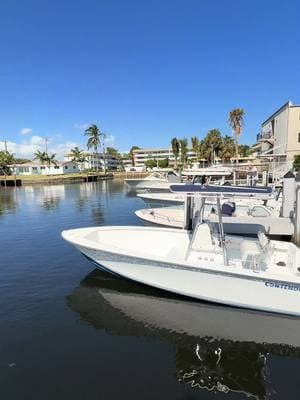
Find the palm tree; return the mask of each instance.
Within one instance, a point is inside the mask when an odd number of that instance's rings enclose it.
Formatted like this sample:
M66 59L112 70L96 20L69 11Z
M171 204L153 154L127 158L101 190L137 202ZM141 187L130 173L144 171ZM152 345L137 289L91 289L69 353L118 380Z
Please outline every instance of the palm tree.
M211 129L207 134L203 141L203 149L205 156L206 159L212 163L214 158L214 154L218 155L222 148L222 137L221 132L217 129Z
M196 154L196 159L198 163L199 159L199 140L196 136L191 138L192 148L195 154Z
M188 140L185 138L180 140L179 139L180 147L181 161L183 165L184 167L185 165L187 160L188 144Z
M136 166L135 165L134 150L137 150L141 148L137 146L132 146L129 152L130 158L131 158L132 166Z
M3 172L5 176L10 174L10 166L15 163L14 155L10 153L6 150L2 151L0 151L0 176Z
M235 150L235 142L233 138L227 135L223 137L223 143L222 148L220 152L220 156L223 162L224 161L230 161L230 159L234 156Z
M87 147L88 149L93 148L95 153L97 154L98 150L99 145L100 147L101 141L102 133L98 127L94 124L93 124L85 130L85 135L89 137L87 143ZM98 162L97 164L97 170L98 168Z
M238 148L238 141L240 134L241 134L244 123L244 115L245 113L243 109L239 108L237 108L229 112L229 123L232 129L235 133L235 137L236 157L236 164L238 164L238 159L239 155Z
M56 166L57 164L57 162L55 158L56 156L56 154L52 154L50 155L46 153L46 160L45 160L47 163L49 169L51 165L52 164Z
M175 136L171 141L172 151L174 155L175 161L175 169L177 166L177 160L179 155L180 149L180 145L178 140Z
M86 161L86 158L84 153L82 149L81 151L77 146L70 150L70 154L72 157L71 161L79 162L83 162Z
M40 150L37 150L34 154L34 160L38 160L42 165L47 161L47 157L48 157L47 153L43 151L42 153Z

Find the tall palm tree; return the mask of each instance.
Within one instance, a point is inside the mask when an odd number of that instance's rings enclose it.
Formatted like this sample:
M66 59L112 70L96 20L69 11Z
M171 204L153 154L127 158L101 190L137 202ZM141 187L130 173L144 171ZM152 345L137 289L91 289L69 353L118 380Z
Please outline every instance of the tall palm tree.
M99 146L100 146L102 133L98 127L94 124L93 124L85 130L85 135L89 137L88 140L87 145L88 149L93 148L96 154Z
M88 149L93 148L96 154L97 154L98 150L99 145L100 147L101 141L102 133L100 129L94 124L93 124L85 130L85 135L89 137L87 143L87 145Z
M181 161L183 165L184 166L185 166L187 159L188 145L188 141L185 137L184 139L179 140L180 145L180 149Z
M171 141L172 151L174 155L175 161L175 169L177 166L177 160L179 155L180 149L180 144L177 138L175 136Z
M38 160L42 165L47 161L47 157L48 157L47 153L43 151L42 153L40 150L37 150L34 154L34 160Z
M235 133L235 137L236 157L236 164L238 164L239 151L238 146L238 142L240 134L241 134L244 123L244 117L245 113L243 109L239 108L237 108L229 112L229 123L232 129Z

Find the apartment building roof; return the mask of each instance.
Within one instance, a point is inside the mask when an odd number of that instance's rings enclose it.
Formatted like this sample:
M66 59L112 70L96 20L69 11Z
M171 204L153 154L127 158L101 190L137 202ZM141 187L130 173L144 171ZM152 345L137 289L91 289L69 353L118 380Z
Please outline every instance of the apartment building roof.
M269 117L261 124L262 126L269 122L274 118L286 108L288 107L292 108L296 107L300 107L300 105L293 105L291 101L289 101L285 103L278 109Z

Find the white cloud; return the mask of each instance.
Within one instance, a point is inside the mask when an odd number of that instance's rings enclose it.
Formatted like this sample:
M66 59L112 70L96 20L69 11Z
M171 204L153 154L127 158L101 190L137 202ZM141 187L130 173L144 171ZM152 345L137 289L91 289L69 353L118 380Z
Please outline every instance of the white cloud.
M14 154L16 157L32 159L34 158L34 153L38 150L45 151L45 138L35 135L30 138L30 139L22 141L21 143L18 143L10 141L7 142L7 148L9 152ZM63 156L72 148L76 146L82 148L82 145L74 142L68 141L64 143L60 143L55 145L48 141L48 153L52 154L55 153L57 160L63 160ZM4 150L4 143L0 141L0 150Z
M41 147L41 146L45 146L45 138L40 136L35 135L31 137L28 142L29 143L33 145L35 145ZM25 143L24 141L23 143ZM48 140L49 142L49 139Z
M75 147L79 147L81 150L83 146L75 142L67 141L68 142L57 144L56 146L52 147L49 149L49 153L53 153L56 154L56 159L58 160L62 160L65 154L67 154L71 149Z
M32 133L32 129L30 128L22 128L20 131L21 135L26 135Z

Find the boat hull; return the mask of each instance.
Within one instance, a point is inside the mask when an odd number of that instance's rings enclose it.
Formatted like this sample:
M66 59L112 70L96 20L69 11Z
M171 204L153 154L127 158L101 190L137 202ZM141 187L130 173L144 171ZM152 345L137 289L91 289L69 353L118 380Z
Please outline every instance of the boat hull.
M269 236L275 237L292 236L294 231L294 226L290 219L286 218L264 217L259 218L251 217L230 217L222 216L224 233L228 234L252 236L256 235L262 230L268 233ZM177 211L176 218L172 218L171 213L170 216L159 209L157 210L146 209L144 210L139 210L135 211L135 215L142 220L145 226L155 226L182 229L184 225L183 216L183 210L181 214ZM218 231L219 224L216 217L214 218L205 218L205 220L209 221L214 230Z
M131 189L138 190L143 190L152 191L150 190L157 191L169 191L170 185L170 183L166 181L153 180L140 179L142 180L136 179L128 179L124 181L126 182L126 183Z
M104 269L118 275L134 281L171 292L201 300L237 307L299 316L300 312L299 302L300 290L300 285L260 278L254 271L252 276L245 276L221 272L214 272L201 268L189 267L165 262L161 262L118 254L101 250L97 250L77 245L76 246L84 255L93 260L100 269Z

